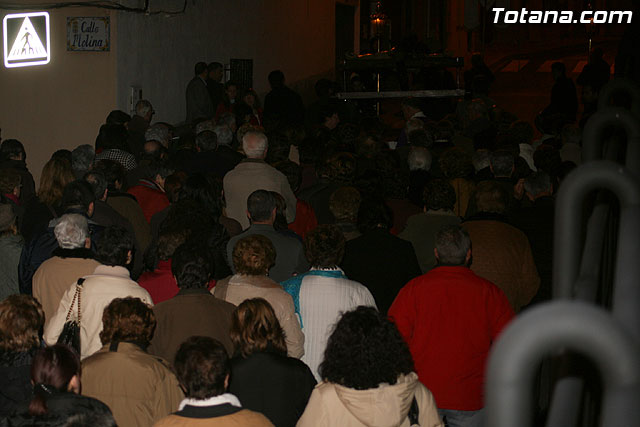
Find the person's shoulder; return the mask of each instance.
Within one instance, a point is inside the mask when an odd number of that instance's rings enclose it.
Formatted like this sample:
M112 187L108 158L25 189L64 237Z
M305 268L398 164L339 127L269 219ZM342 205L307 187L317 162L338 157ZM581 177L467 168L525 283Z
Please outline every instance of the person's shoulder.
M237 419L241 425L250 425L256 427L273 427L273 425L266 416L258 412L253 411L248 409L243 409L233 414L227 416L229 417Z

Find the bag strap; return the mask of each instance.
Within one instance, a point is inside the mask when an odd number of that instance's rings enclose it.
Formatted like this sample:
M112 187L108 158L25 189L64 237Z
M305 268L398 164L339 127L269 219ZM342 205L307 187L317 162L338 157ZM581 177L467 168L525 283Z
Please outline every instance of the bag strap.
M409 421L411 426L419 426L419 409L416 398L414 397L411 404L408 414Z
M78 323L80 323L81 317L81 293L82 285L85 279L81 278L77 280L75 292L65 320L65 322L69 321L74 306L77 299L78 303Z

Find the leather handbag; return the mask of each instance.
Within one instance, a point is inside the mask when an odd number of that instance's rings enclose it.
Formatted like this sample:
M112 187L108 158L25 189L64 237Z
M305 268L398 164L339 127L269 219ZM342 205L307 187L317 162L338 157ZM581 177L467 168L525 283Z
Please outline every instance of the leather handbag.
M81 354L81 341L80 337L81 323L81 299L83 278L79 278L77 282L73 299L67 314L63 328L56 343L65 345L75 350L77 354ZM77 315L75 319L71 318L76 301L77 301Z

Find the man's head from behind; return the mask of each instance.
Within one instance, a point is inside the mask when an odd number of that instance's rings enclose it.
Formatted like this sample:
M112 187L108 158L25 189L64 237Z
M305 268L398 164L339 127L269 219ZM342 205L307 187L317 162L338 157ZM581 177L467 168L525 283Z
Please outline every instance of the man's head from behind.
M186 397L201 400L224 394L227 388L230 368L228 355L223 345L213 338L200 336L192 336L180 345L175 357L174 365L178 379L184 388Z
M514 170L515 165L514 156L512 152L508 150L496 150L490 154L490 166L491 170L496 178L501 177L511 177Z
M283 87L285 83L285 78L284 73L280 70L275 70L271 72L270 72L268 76L268 80L270 85L272 89L275 89Z
M540 197L547 196L551 196L553 193L553 187L551 179L547 172L540 170L526 177L524 181L524 186L525 192L528 198L533 201Z
M80 213L92 216L94 207L95 197L93 190L90 184L83 180L77 180L70 183L64 188L61 203L63 211L67 213Z
M435 245L434 252L438 265L451 266L467 266L471 258L471 240L468 233L461 227L457 225L449 225L440 229L435 236Z
M254 159L263 159L266 157L268 146L268 140L265 134L261 132L255 131L247 131L242 138L242 144L243 150L247 158Z
M251 193L247 199L247 213L249 218L252 223L273 223L275 219L275 215L277 206L277 203L274 197L269 191L263 190L257 190Z
M117 226L111 226L102 231L99 238L96 243L97 249L97 259L103 264L109 266L119 266L124 267L130 263L132 258L133 244L133 237L125 228Z
M54 233L59 246L64 249L90 248L90 242L88 221L85 216L77 214L65 214L60 219L54 229Z
M194 72L195 76L199 76L203 78L207 78L208 71L207 64L203 62L199 62L195 64L194 68Z
M179 289L191 289L206 288L210 278L211 274L210 264L201 249L188 244L183 244L176 249L173 255L171 267L172 273L176 279Z
M217 147L217 134L214 132L209 130L205 130L197 134L195 141L196 141L196 146L198 151L201 152L215 151Z
M475 195L475 200L478 212L503 214L506 212L509 201L509 196L503 186L499 183L495 181L482 181L477 185Z
M213 62L209 64L208 65L208 77L213 80L217 82L220 82L222 78L223 77L224 69L222 64L217 62Z
M137 102L135 107L136 115L143 118L148 122L150 121L154 113L153 107L149 101L144 99L142 99Z
M0 145L0 160L26 160L26 153L23 144L19 141L15 139L8 139L3 141Z

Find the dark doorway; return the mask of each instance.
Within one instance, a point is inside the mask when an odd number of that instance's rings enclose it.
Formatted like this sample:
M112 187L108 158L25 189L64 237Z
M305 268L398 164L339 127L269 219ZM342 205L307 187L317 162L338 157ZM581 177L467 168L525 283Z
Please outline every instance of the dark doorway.
M354 48L354 27L355 7L336 3L336 14L335 23L336 27L335 32L335 43L336 64L338 64L344 59L344 55L349 52L353 52Z

